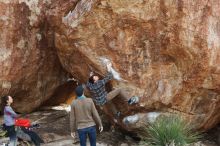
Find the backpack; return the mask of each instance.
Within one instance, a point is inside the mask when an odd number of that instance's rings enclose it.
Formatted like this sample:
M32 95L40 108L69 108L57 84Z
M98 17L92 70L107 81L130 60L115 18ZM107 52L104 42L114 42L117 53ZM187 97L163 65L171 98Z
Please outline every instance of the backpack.
M30 120L28 119L16 119L15 122L15 126L24 127L28 128L29 127L31 126Z

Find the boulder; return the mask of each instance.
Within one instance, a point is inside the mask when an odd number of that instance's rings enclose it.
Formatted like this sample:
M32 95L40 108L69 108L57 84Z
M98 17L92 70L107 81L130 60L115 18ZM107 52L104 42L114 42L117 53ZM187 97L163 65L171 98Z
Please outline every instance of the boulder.
M41 1L35 0L30 1L24 0L0 0L0 69L1 67L0 76L0 92L1 96L10 95L14 97L14 102L13 106L17 112L28 112L32 111L38 107L52 95L56 88L66 82L68 75L66 71L62 67L58 58L54 44L54 35L53 26L49 25L49 20L46 16L46 9L48 5L52 6L52 3L48 0Z
M105 67L102 61L107 59L111 61L115 70L121 77L120 81L114 81L110 83L114 88L122 87L127 89L130 96L135 95L141 97L140 106L134 106L127 108L127 105L116 99L113 101L122 112L121 122L117 123L121 126L125 126L122 121L127 116L131 116L137 114L141 116L140 120L146 121L146 117L153 112L165 114L180 114L198 129L206 130L214 126L220 122L220 64L220 2L215 0L208 1L200 0L191 1L189 0L138 0L134 1L126 0L121 1L117 0L82 0L77 3L75 7L62 16L62 21L55 31L55 44L62 66L76 78L81 82L86 82L90 71L95 71L101 75L105 75ZM111 113L106 113L111 117Z
M138 0L134 1L126 0L62 0L58 1L44 0L0 0L0 65L1 69L0 76L0 95L11 95L15 98L14 107L17 112L30 112L37 108L50 98L56 91L57 87L63 86L70 76L82 83L86 82L90 72L94 71L104 76L106 72L105 63L111 61L118 80L111 81L107 86L108 91L118 88L125 88L131 97L135 95L141 97L138 105L129 106L118 99L112 101L122 113L118 124L126 129L138 127L142 121L152 121L160 115L179 114L185 118L197 129L205 130L214 127L220 120L220 28L220 2L216 0L205 1L197 0L192 1L188 0ZM138 117L130 127L124 124L126 117ZM113 118L109 108L108 117Z

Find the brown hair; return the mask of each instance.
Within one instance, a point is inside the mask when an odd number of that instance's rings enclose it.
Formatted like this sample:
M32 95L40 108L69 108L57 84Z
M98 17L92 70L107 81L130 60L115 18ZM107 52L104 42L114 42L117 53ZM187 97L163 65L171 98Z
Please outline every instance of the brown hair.
M89 82L93 84L94 84L94 79L93 78L94 76L98 76L99 78L99 75L98 74L94 74L89 78Z
M7 104L8 104L7 101L9 100L9 96L3 96L1 99L1 113L4 114L4 109Z

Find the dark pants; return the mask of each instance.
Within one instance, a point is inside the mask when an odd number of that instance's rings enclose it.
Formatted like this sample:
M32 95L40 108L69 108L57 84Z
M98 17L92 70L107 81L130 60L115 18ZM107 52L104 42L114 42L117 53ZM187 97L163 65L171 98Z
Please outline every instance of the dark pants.
M27 129L23 127L21 127L22 131L30 136L32 141L35 145L36 146L40 146L41 143L45 143L44 142L38 135L38 134L33 131Z
M17 140L16 135L15 126L14 125L10 126L6 126L5 124L5 128L7 132L7 135L10 139L10 145L16 146L16 138Z
M96 128L97 127L93 126L91 127L80 129L77 130L79 135L80 142L80 146L86 146L86 144L87 134L89 137L90 145L92 146L96 146Z
M10 139L10 141L16 140L16 135L15 126L13 125L11 126L5 126L5 128L7 131L7 135Z

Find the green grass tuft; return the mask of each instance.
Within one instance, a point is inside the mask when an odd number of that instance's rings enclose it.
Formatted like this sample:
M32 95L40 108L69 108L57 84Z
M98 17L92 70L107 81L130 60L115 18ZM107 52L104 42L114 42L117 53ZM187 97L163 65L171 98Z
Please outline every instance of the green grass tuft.
M141 130L140 134L142 138L141 145L156 146L184 146L191 143L198 141L199 138L201 138L201 136L198 132L194 132L192 129L192 127L187 124L184 120L179 117L175 116L171 116L169 117L163 116L165 117L161 117L153 123L150 123L144 126L145 127Z

